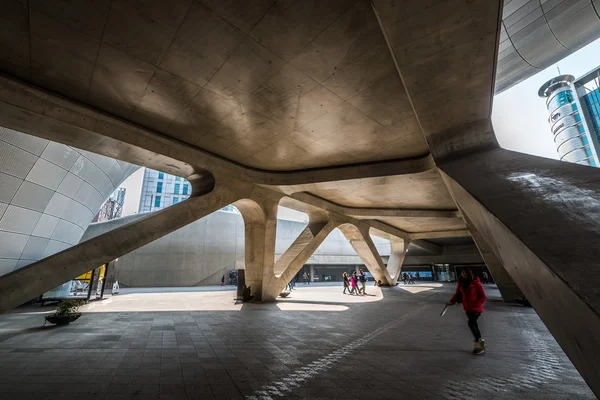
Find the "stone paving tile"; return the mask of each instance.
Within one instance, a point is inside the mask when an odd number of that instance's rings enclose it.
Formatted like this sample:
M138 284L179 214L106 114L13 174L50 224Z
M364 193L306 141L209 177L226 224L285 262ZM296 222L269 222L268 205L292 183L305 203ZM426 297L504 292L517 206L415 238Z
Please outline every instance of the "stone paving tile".
M497 290L487 287L489 299L480 323L489 350L484 356L475 357L470 354L471 341L464 314L455 306L442 318L439 313L453 287L427 284L386 289L369 298L343 296L336 287L303 288L292 293L291 298L274 304L231 304L231 293L197 293L197 303L190 303L190 295L179 305L177 293L169 293L173 302L166 305L161 297L161 307L174 307L173 311L152 311L151 301L128 313L125 307L134 304L130 295L86 307L84 316L75 323L65 327L41 326L44 308L26 307L0 317L0 399L197 399L544 399L591 399L595 398L533 310L506 305L499 300Z

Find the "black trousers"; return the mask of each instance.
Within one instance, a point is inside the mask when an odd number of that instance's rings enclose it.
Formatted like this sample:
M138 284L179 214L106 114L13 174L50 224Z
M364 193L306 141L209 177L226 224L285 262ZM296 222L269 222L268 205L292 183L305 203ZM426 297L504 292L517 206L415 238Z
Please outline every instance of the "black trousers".
M477 312L466 312L468 319L468 325L473 335L475 340L477 340L481 339L481 333L478 326L477 321L477 320L481 314Z

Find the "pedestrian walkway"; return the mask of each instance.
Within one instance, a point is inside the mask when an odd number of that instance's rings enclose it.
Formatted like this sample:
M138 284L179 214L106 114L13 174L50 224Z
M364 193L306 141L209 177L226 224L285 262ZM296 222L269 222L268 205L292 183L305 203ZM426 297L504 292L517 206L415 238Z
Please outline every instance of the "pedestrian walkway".
M342 295L342 287L308 287L293 291L290 297L272 304L235 303L232 291L147 293L124 294L86 306L81 319L66 327L42 326L44 312L50 312L48 307L28 307L0 316L0 398L5 399L219 399L334 399L591 399L595 398L532 309L503 304L495 288L487 287L489 300L480 324L489 351L483 356L473 356L471 339L464 315L458 307L453 307L443 316L439 315L454 285L431 283L380 289L367 286L368 297Z

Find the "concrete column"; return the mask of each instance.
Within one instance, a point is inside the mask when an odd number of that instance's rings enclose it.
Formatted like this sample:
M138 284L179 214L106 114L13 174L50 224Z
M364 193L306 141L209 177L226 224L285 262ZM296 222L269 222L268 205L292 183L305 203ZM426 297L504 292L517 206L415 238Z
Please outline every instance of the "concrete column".
M310 270L310 274L309 272L310 278L310 282L314 282L314 266L312 265L311 264L309 268Z
M519 299L524 295L505 269L500 260L478 231L468 216L463 211L463 217L470 232L501 294L504 301L508 303L514 303L515 299Z
M600 256L597 245L600 241L600 189L600 170L501 150L496 153L484 154L471 160L455 161L444 169L444 178L456 202L509 275L526 297L593 391L600 395L600 359L596 356L600 348L600 303L598 292L600 277L596 271ZM462 167L459 174L458 163L468 163L469 168Z
M339 228L344 235L348 240L356 252L363 261L368 270L373 276L376 281L381 281L382 285L387 286L392 285L392 278L376 248L369 234L369 227L364 226L358 227L349 223L339 225Z
M105 263L113 260L203 217L233 202L244 195L242 188L229 185L214 184L214 179L211 184L204 187L204 191L198 190L196 194L185 201L159 211L149 214L145 217L113 230L90 239L75 246L6 275L0 277L0 312L8 311L66 282Z
M246 237L245 249L246 255L246 278L247 286L252 286L252 293L257 301L274 301L288 283L297 273L323 241L338 224L325 213L309 214L309 224L275 264L274 262L277 212L280 197L270 197L270 194L265 193L261 194L256 194L250 199L239 200L235 204L244 217ZM310 276L312 282L314 270L311 265Z
M390 283L392 286L396 284L401 274L402 265L406 255L408 247L410 243L409 240L404 240L399 238L390 240L391 248L390 256L388 261L387 268L392 279Z

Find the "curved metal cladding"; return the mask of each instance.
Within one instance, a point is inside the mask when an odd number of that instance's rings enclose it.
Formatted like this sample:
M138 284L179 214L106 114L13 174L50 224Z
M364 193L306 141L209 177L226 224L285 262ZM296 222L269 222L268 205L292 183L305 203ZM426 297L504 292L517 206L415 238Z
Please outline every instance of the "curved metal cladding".
M98 210L110 194L130 175L140 167L134 165L25 134L12 130L0 127L0 276L77 244Z
M548 120L557 150L561 160L591 166L595 166L592 150L590 146L590 142L583 123L575 89L572 85L574 81L574 77L570 75L564 75L552 79L544 84L540 89L538 93L540 97L546 97L546 105L549 112L549 116Z
M504 4L496 74L496 82L495 90L498 94L540 71L600 37L600 0L506 0Z

